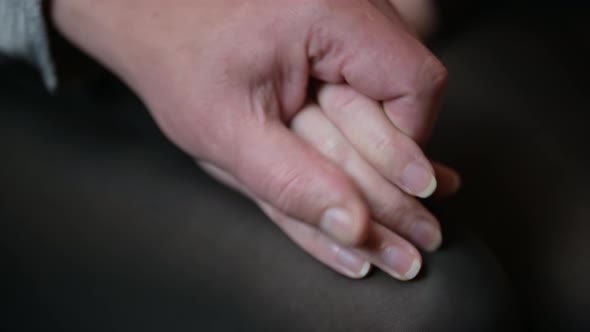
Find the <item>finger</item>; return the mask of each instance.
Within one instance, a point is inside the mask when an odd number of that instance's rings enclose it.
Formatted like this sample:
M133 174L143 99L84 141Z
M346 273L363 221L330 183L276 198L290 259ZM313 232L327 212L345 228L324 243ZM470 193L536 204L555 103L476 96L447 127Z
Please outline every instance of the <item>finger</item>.
M287 216L275 208L254 196L250 196L248 190L229 174L211 164L199 161L199 165L208 173L222 182L236 190L252 197L265 213L272 220L296 243L303 249L311 255L334 270L346 276L356 279L364 278L369 273L371 266L370 262L357 253L340 245L315 228L309 225L291 218Z
M287 235L313 256L338 272L353 278L363 278L369 271L371 263L398 280L405 281L414 279L421 269L422 261L420 253L408 242L393 232L376 223L372 223L367 242L357 247L349 248L343 248L321 233L305 224L288 217L266 204L262 204L263 209L283 230Z
M407 135L414 140L421 146L425 146L429 138L432 131L441 107L442 99L446 85L446 72L441 72L439 78L433 78L431 83L427 83L433 86L426 92L417 96L397 98L383 102L383 107L387 116L394 125Z
M437 189L433 196L434 198L438 199L442 199L451 196L455 194L460 190L461 186L461 179L460 175L456 171L449 167L441 163L437 162L432 162L433 167L435 171L436 176L438 185Z
M417 276L421 269L422 265L422 259L420 254L417 249L403 238L378 223L374 223L370 231L367 241L362 245L360 250L356 250L357 253L371 262L385 272L399 280L405 281L413 279Z
M363 278L370 272L371 266L370 261L358 253L337 243L323 233L308 224L299 221L289 217L279 211L268 204L258 201L259 205L266 214L298 245L312 256L339 273L354 279L359 279Z
M436 15L431 0L374 0L375 6L381 10L392 22L398 22L400 17L407 32L419 40L426 37L431 34L435 27ZM440 105L445 82L443 82L441 87L436 91L432 98L430 106L426 105L425 108L426 113L412 113L408 114L408 108L397 100L392 103L384 102L384 108L389 119L403 132L422 146L426 144L440 109Z
M291 127L294 132L321 152L325 157L341 167L352 178L367 201L373 218L418 246L428 251L434 251L439 247L442 241L442 237L439 224L435 217L429 212L415 199L407 195L394 185L388 181L366 162L332 123L326 118L317 105L308 105L293 119Z
M353 245L364 241L369 221L367 206L354 184L337 166L328 161L316 151L298 138L280 123L262 123L254 121L241 124L244 133L236 143L235 154L229 155L230 161L222 165L225 171L231 174L253 194L291 217L317 227L334 239L344 245Z
M429 197L436 189L436 179L431 165L419 147L410 138L393 126L384 113L380 104L357 92L348 85L326 84L319 88L318 99L321 109L331 121L363 157L384 177L410 194L423 198Z
M308 53L312 60L311 72L314 77L327 82L345 82L361 93L375 100L383 101L388 117L398 128L421 144L425 142L429 135L433 125L447 77L447 71L438 59L416 38L407 30L399 20L392 21L376 7L372 6L344 17L322 20L322 29L310 38Z
M287 235L313 256L337 271L352 278L362 278L368 273L371 263L398 280L405 281L414 279L421 269L422 261L420 253L408 242L393 232L376 223L371 224L368 241L360 246L351 248L343 248L309 226L286 216L266 205L262 208L274 219Z

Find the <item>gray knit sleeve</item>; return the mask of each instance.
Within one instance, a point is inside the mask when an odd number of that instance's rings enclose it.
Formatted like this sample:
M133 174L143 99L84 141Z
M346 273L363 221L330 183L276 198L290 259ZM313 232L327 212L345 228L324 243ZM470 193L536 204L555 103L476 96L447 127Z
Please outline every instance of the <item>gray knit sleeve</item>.
M43 15L42 0L0 0L0 53L25 60L39 68L47 87L51 90L55 89L57 84L57 80L49 49L48 35Z

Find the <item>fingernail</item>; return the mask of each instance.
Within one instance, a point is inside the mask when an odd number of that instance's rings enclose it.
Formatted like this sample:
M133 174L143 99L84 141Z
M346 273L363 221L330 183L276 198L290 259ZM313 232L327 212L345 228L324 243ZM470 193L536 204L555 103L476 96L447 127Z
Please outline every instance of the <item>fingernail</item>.
M341 266L348 272L351 277L362 278L366 276L370 270L371 264L352 251L341 248L340 249L337 255L337 259Z
M353 242L355 234L355 228L353 219L349 212L340 208L331 208L325 211L319 225L322 230L341 244L349 244Z
M410 232L411 238L417 243L419 243L422 248L430 252L436 251L440 247L442 243L442 235L440 229L434 225L430 222L424 220L416 222Z
M411 254L405 250L397 247L388 247L383 253L383 261L390 270L393 276L402 281L414 279L420 270L421 266L420 259Z
M403 173L401 181L406 188L412 193L417 196L421 198L426 198L432 195L436 189L437 183L435 178L433 174L425 167L421 163L413 162L406 167Z

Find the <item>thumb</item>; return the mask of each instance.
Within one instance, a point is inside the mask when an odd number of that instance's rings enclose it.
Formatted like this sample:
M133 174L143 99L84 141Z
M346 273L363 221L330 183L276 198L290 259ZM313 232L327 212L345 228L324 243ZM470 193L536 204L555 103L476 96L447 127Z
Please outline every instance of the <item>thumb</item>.
M354 184L342 171L293 134L281 122L252 125L259 128L248 128L239 143L239 153L226 165L221 165L237 178L252 194L273 206L292 218L297 219L318 227L329 236L343 245L355 245L364 241L368 230L369 222L368 208Z

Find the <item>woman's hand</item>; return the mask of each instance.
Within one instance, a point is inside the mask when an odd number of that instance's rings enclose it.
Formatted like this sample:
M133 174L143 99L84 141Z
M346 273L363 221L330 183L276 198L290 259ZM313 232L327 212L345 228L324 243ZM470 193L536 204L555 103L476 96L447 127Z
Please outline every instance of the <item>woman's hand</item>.
M119 75L143 100L162 129L170 139L191 156L220 170L238 182L251 197L260 201L266 208L298 222L301 229L310 229L343 246L359 245L376 232L370 218L373 213L361 189L343 170L289 130L288 125L305 104L310 78L325 82L341 84L346 93L324 93L320 99L344 109L347 104L346 95L350 93L382 105L386 115L379 118L362 107L348 107L345 122L331 121L339 127L366 113L375 127L360 131L340 130L378 174L408 195L428 196L435 188L434 169L412 139L422 143L428 137L446 78L445 68L406 28L392 8L383 12L384 1L324 0L126 0L81 0L75 1L53 0L52 14L59 30L73 42Z
M360 143L354 144L356 137L371 137L370 130L379 127L385 114L381 105L362 95L356 93L345 85L327 84L319 89L319 104L311 103L295 116L291 124L293 132L307 142L350 176L368 204L371 214L371 221L368 240L361 245L350 247L342 246L312 227L286 215L246 190L242 184L230 175L210 164L202 164L204 169L223 182L253 197L266 214L296 242L309 253L335 270L352 278L361 278L367 274L371 265L375 265L401 281L415 278L421 266L421 257L416 247L428 251L434 251L441 245L442 237L438 221L419 201L398 187L365 156L373 154L372 147ZM459 180L455 172L436 163L437 175L443 185L438 187L441 195L448 195L458 190ZM393 144L401 148L406 144L413 145L412 141L397 131L391 133ZM396 151L387 151L392 159L391 164L395 163ZM342 100L348 101L343 106Z

